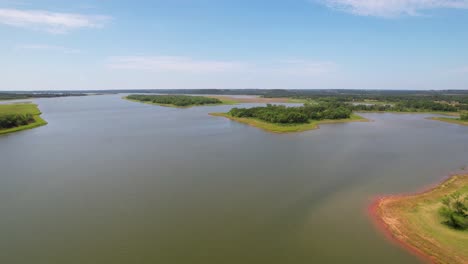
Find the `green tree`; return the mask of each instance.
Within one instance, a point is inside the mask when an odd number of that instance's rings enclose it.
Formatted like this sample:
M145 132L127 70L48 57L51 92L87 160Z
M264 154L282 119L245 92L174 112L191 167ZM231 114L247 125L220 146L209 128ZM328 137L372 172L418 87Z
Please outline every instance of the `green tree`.
M468 197L461 195L459 192L443 197L442 202L443 206L439 210L440 215L445 218L445 223L450 226L457 229L468 229Z

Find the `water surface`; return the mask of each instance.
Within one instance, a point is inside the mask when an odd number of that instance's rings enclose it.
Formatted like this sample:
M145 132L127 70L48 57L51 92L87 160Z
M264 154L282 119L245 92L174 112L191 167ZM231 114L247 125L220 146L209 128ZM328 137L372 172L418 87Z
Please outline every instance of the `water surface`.
M43 127L8 135L0 136L0 235L0 263L70 264L135 263L156 263L173 264L196 263L213 264L279 263L418 263L418 259L389 243L375 230L365 212L370 199L377 194L408 192L437 181L446 174L468 164L468 127L423 119L428 115L363 114L375 122L322 125L321 129L298 134L276 135L222 118L208 116L209 112L228 111L233 106L212 106L184 109L168 108L120 100L121 95L35 99L49 124Z

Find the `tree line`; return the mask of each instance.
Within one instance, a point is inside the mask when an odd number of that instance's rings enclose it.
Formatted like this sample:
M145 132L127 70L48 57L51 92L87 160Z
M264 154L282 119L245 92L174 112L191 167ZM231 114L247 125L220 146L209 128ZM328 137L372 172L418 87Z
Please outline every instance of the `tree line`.
M81 96L86 96L87 94L82 93L60 92L41 92L27 93L21 92L23 93L5 92L0 92L0 100L16 100L34 98L51 98L60 97Z
M247 118L256 118L270 123L291 124L297 124L306 123L310 120L337 119L341 119L350 118L352 111L349 107L343 104L333 103L321 103L319 104L306 104L300 107L287 107L283 105L273 105L269 104L265 107L241 108L234 108L229 111L229 114L234 117Z
M4 115L0 115L0 129L6 129L27 125L34 122L35 122L34 118L32 114L8 114Z
M211 98L202 96L198 96L176 95L138 95L134 94L136 95L131 95L127 96L127 99L139 101L144 102L149 102L159 104L163 104L179 106L181 107L195 105L221 104L223 102L220 100L215 98Z
M403 100L405 101L400 101L393 104L357 104L353 106L353 110L358 111L383 111L406 112L422 112L427 111L450 112L456 112L460 110L460 108L446 103L441 103L432 101L424 100Z

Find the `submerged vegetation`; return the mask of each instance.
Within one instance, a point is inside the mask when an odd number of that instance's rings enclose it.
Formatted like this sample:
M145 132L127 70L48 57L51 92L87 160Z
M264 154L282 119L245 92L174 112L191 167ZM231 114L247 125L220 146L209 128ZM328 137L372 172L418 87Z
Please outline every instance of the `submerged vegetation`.
M216 98L212 98L201 96L174 95L142 95L134 94L126 97L126 99L130 100L167 106L186 107L193 106L208 105L212 105L223 104L223 101Z
M47 124L40 116L41 113L35 104L27 103L22 103L20 104L8 104L0 105L0 134L10 133L33 128Z
M375 208L375 215L394 238L412 250L425 255L434 263L467 263L468 259L467 207L468 183L468 175L456 175L427 192L406 196L393 196L381 199L377 204Z

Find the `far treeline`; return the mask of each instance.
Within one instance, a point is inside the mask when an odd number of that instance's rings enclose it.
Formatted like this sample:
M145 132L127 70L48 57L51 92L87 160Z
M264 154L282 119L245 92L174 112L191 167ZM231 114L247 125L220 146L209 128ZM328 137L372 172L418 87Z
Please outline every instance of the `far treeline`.
M185 107L197 105L221 104L223 102L220 100L215 98L211 98L200 96L175 95L139 95L133 94L135 95L130 95L125 98L132 100L156 104L167 105L172 105L180 107Z
M28 93L22 92L0 92L0 100L19 100L23 99L40 98L52 98L59 97L78 96L84 96L88 95L84 93L60 92L32 92Z
M133 93L189 94L233 95L255 95L267 98L288 98L313 101L317 102L324 101L335 101L343 103L350 103L355 104L354 110L359 111L381 111L404 112L451 112L468 111L468 90L442 90L438 91L400 90L352 90L340 89L336 90L314 89L307 89L303 90L295 89L288 90L280 89L196 89L192 90L188 89L171 90L165 89L163 90L143 90L133 91ZM119 92L117 90L108 92Z
M352 111L348 105L336 102L324 102L317 104L304 104L304 106L298 107L288 107L281 105L273 105L269 104L265 107L241 108L233 108L227 113L234 117L245 118L254 118L271 123L290 124L294 124L307 123L311 120L320 120L329 119L333 120L350 118Z

